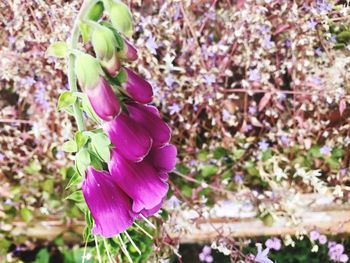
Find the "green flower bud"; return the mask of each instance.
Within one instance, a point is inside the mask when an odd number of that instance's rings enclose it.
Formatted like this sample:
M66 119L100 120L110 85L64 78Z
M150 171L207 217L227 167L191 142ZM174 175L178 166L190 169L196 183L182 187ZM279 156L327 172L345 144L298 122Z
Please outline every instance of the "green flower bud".
M111 30L106 27L101 26L93 32L92 37L92 44L97 57L101 61L101 65L106 69L111 76L114 76L120 68L120 62L117 56L117 50L118 44L114 34Z
M103 72L101 67L97 59L90 55L86 54L80 54L76 56L75 65L75 72L80 85L83 89L92 89L96 87L99 81L100 77L100 76Z
M133 27L132 16L128 6L123 3L119 1L117 2L113 2L110 7L109 13L110 19L114 28L118 30L120 32L124 33L126 36L131 37L133 33Z
M91 9L86 17L90 20L96 21L100 19L103 13L104 9L103 3L101 2L97 2Z
M97 57L99 59L103 61L108 61L115 55L116 51L117 43L114 35L112 31L109 29L105 27L101 26L92 33L92 44Z

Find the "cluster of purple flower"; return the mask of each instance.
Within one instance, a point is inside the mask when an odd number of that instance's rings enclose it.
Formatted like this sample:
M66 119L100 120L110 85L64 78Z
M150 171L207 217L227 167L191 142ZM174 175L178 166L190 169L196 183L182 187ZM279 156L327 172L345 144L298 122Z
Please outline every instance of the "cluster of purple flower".
M271 238L267 240L266 240L265 244L267 248L276 250L277 251L281 249L282 243L281 245L281 240L278 238L274 237L272 238Z
M344 253L344 246L335 242L331 241L329 241L328 244L328 255L331 260L335 262L348 262L349 257L345 254ZM319 243L323 245L327 243L327 238L325 235L321 235L318 230L315 230L310 232L310 239L314 241L319 241Z
M108 163L108 170L98 170L92 166L88 166L82 186L83 195L94 219L95 225L92 232L107 237L111 237L120 233L133 224L134 220L144 218L152 215L160 209L168 191L168 174L175 166L177 152L175 146L170 144L171 131L167 124L162 120L158 111L154 106L146 105L152 101L153 92L150 84L131 70L121 64L126 61L133 61L137 59L137 50L128 42L119 36L110 28L99 24L92 34L92 42L96 57L86 54L79 54L76 59L75 71L82 90L86 93L95 112L104 122L102 126L113 145L111 152L111 159ZM116 78L119 82L118 86L113 82ZM116 93L112 88L116 87Z
M213 258L211 254L212 251L210 247L208 246L204 246L201 253L199 254L199 258L201 262L205 262L209 263L213 262Z
M344 253L344 247L342 244L338 244L335 242L329 242L328 245L328 250L329 248L328 255L329 257L332 261L337 262L348 262L349 259L347 255L345 254Z

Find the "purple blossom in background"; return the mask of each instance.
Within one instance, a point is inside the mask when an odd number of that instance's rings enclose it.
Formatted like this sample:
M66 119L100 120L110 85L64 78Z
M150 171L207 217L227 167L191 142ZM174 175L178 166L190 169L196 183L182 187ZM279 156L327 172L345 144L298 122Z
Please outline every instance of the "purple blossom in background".
M248 112L253 115L257 112L257 110L255 106L251 106L248 108Z
M317 3L317 12L320 13L324 12L328 12L332 11L333 7L333 5L327 1L325 0L318 0Z
M256 69L252 69L254 70L250 70L249 73L249 79L250 81L254 81L259 82L261 79L261 77L258 70Z
M242 184L243 182L243 176L241 174L237 173L234 175L234 181L239 184Z
M258 244L256 244L258 251L257 250L257 255L255 257L255 261L259 263L273 263L273 261L268 258L269 248L267 248L263 250L262 251L262 246L259 242Z
M340 174L343 176L345 176L347 172L347 169L346 168L342 168L340 171Z
M315 231L311 231L310 234L310 239L314 241L318 240L318 239L320 235L318 231L314 230Z
M8 39L9 44L12 45L16 42L17 38L13 36L9 36Z
M317 56L321 56L322 55L322 51L320 47L318 47L315 51L315 52Z
M287 95L286 94L282 92L278 92L277 94L279 102L280 101L284 101L287 97Z
M319 243L324 245L325 244L327 243L327 237L324 235L320 235L318 241L319 239Z
M222 115L223 121L228 121L231 117L231 113L229 111L225 110L223 110Z
M174 104L168 107L170 115L172 115L176 113L179 113L181 109L179 105L175 103Z
M336 35L331 35L330 40L329 38L329 42L334 43L336 43L337 39L336 41Z
M316 76L312 76L310 79L310 81L314 83L316 85L320 86L322 83L322 81L320 77Z
M158 46L155 41L156 41L156 40L154 36L150 36L152 37L149 37L146 43L146 47L149 49L152 54L156 55L157 53L156 48L157 50Z
M271 39L271 35L269 35L265 36L265 37L262 44L265 49L269 49L272 48L273 44L273 41Z
M20 82L22 85L27 85L31 86L35 84L36 82L34 79L34 78L28 76L28 77L21 79Z
M259 147L260 150L264 151L268 149L269 147L269 143L268 143L264 140L263 140L258 143Z
M266 34L270 33L270 28L266 25L262 25L259 29L262 34Z
M307 22L307 24L309 29L314 30L315 30L317 23L313 18L311 19Z
M181 10L179 5L177 4L175 8L174 20L177 20L182 17L182 15Z
M285 46L286 48L290 48L292 45L292 44L291 40L287 39L285 41Z
M201 253L199 254L199 258L201 262L205 262L209 263L213 262L213 258L211 254L211 248L208 246L204 246Z
M349 258L348 257L346 254L343 254L344 250L344 246L342 244L338 244L334 242L329 242L328 248L329 247L328 255L331 260L337 262L347 262Z
M216 80L214 75L204 75L204 79L206 84L211 85L214 83L215 83Z
M212 11L211 12L207 12L205 15L208 19L213 20L217 19L216 18L216 13Z
M329 155L331 153L332 149L333 148L328 147L330 146L325 145L324 146L320 148L320 153L324 155Z
M290 141L288 136L286 135L282 135L280 138L280 139L282 143L282 144L287 145L288 145Z
M179 207L181 203L181 201L174 195L172 195L166 203L168 207L173 208Z
M3 161L5 157L4 154L0 153L0 161Z
M172 75L168 75L168 76L164 78L164 80L166 84L169 88L171 88L173 84L175 81L175 80Z
M272 238L271 238L267 240L266 240L265 244L267 248L276 250L276 251L280 250L282 245L281 244L281 240L278 238L274 237Z
M49 106L49 104L46 98L45 99L46 92L44 87L42 86L36 93L34 97L35 101L35 102L39 104L45 108L48 108Z
M245 131L247 132L251 131L253 128L253 126L249 124L247 126L246 124Z

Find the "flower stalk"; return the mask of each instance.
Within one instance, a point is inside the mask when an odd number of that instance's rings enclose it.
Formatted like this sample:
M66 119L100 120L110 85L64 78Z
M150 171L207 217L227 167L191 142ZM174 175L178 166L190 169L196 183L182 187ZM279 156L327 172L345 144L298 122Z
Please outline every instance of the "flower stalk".
M71 36L69 43L70 49L74 50L77 49L77 45L79 40L80 33L79 26L80 21L87 15L90 10L99 0L85 0L74 23ZM75 61L75 55L70 53L68 60L68 68L67 70L68 82L71 92L78 92L77 85L77 81L74 69ZM79 106L79 102L77 100L73 105L74 114L77 125L79 131L85 131L85 126L83 117L83 113Z

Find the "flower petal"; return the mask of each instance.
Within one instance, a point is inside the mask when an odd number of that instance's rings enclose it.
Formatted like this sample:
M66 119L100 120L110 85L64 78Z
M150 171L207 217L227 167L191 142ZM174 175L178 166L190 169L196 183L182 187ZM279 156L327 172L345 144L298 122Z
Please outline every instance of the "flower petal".
M147 131L140 125L133 120L127 115L125 113L121 113L119 116L110 122L104 124L103 128L108 135L112 142L116 147L119 153L129 160L137 162L142 160L148 153L151 148L152 144L152 140Z
M99 117L105 121L109 121L116 117L120 112L120 106L119 102L114 93L111 87L108 83L104 78L100 77L99 81L96 87L88 89L86 89L86 93L94 110Z
M133 200L132 210L137 213L145 209L152 209L158 205L166 195L168 188L168 184L163 181L158 175L157 170L151 166L148 162L144 161L137 163L132 162L126 159L114 149L112 152L112 157L109 165L109 170L113 178L120 188L128 194Z
M112 179L111 175L107 172L103 171L98 171L91 167L89 167L87 171L87 175L82 185L82 189L85 200L90 210L95 222L95 226L93 229L93 234L99 234L105 237L111 237L120 233L133 224L134 215L131 210L131 200L117 185Z
M123 85L127 93L136 101L140 103L150 103L152 100L153 93L152 86L145 80L139 76L129 69L125 67L125 72L127 76L127 80Z
M131 118L141 125L144 129L148 131L153 141L153 147L160 147L169 142L171 135L171 131L169 127L159 116L155 114L155 107L151 106L134 103L127 104L127 107L130 118Z
M175 146L171 144L168 144L161 148L153 148L150 152L146 158L146 160L154 166L157 170L165 172L169 172L169 171L173 170L176 164L176 160L177 150Z

